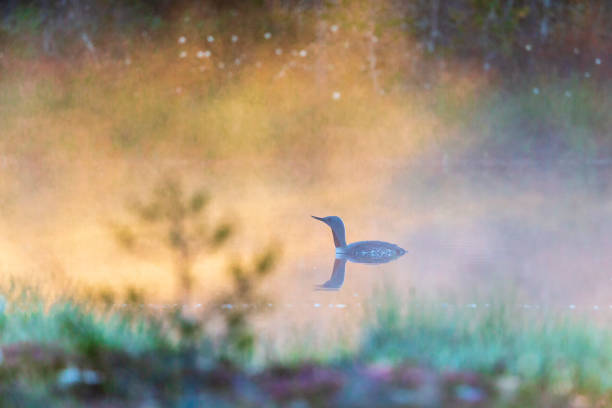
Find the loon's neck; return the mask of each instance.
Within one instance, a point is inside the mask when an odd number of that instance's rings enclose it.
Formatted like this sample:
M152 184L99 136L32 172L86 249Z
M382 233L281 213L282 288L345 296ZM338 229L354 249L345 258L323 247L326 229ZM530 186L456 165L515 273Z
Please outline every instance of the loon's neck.
M343 248L347 246L345 236L345 229L343 223L340 224L332 227L331 227L334 240L334 245L335 243L336 250Z

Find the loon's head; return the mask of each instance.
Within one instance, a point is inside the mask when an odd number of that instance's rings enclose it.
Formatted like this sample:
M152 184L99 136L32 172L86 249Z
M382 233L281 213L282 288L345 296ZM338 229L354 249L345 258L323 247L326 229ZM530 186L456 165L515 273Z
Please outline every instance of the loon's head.
M342 247L346 246L345 232L345 228L343 222L341 218L336 216L320 217L312 216L312 217L325 223L331 228L336 248Z

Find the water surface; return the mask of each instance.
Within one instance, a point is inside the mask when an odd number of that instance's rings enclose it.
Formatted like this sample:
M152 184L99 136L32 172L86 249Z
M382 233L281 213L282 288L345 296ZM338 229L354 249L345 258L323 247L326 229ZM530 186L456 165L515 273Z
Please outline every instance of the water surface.
M481 303L511 297L521 304L563 307L599 307L606 310L612 303L612 217L609 165L577 163L543 167L534 162L483 162L451 163L447 161L372 163L362 169L345 166L319 180L302 178L273 166L251 171L225 162L221 168L235 167L231 172L212 172L207 164L197 161L178 161L158 167L122 161L110 163L90 161L70 164L15 162L4 167L5 173L26 175L3 185L2 227L7 232L0 241L2 275L24 277L64 288L110 286L119 290L128 286L142 287L156 302L170 302L175 289L169 254L152 245L137 254L125 254L113 241L108 228L113 222L130 220L124 208L130 197L145 194L158 177L169 169L182 175L187 187L205 184L214 194L210 217L229 217L236 222L238 233L224 252L204 252L195 265L197 298L203 303L227 286L226 261L241 257L244 262L272 241L282 250L282 260L273 276L261 288L272 296L276 306L306 308L317 314L325 308L341 311L359 307L385 288L392 288L403 300L423 296L455 304ZM329 229L309 215L341 215L346 226L347 241L378 240L392 242L407 250L407 254L392 262L375 266L347 262L343 282L337 291L318 291L314 289L331 278L336 255Z

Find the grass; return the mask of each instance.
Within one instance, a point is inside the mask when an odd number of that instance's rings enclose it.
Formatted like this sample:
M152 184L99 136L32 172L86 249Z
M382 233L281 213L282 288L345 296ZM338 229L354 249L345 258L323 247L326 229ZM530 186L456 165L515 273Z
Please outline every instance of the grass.
M556 388L571 382L572 389L595 393L608 393L612 388L612 383L608 374L612 372L612 360L611 331L585 319L560 315L547 311L528 312L510 303L477 304L479 311L466 305L442 305L431 302L410 303L404 308L397 298L387 302L384 307L374 312L374 316L364 329L363 342L359 352L368 360L384 360L395 363L407 360L441 369L462 370L472 370L489 374L504 373L516 376L527 384Z
M362 324L357 345L348 348L339 341L323 351L312 347L276 349L276 357L260 362L256 367L245 359L229 362L221 344L214 341L215 334L207 329L193 341L186 341L185 332L174 330L182 314L152 312L135 305L124 308L105 308L97 304L63 300L46 305L36 299L20 296L6 303L0 317L0 339L3 357L0 372L5 384L0 390L3 401L27 402L32 406L78 406L109 401L118 405L138 406L143 403L179 405L189 400L253 406L264 402L284 406L292 401L305 400L314 406L362 406L373 398L381 398L378 406L401 405L402 400L410 406L448 405L477 403L481 406L571 405L576 398L605 405L612 394L612 331L590 320L547 312L526 311L502 302L476 308L436 304L430 301L403 301L387 292L382 305L372 309ZM355 387L362 388L362 400L350 399ZM256 348L266 348L265 340L258 340Z

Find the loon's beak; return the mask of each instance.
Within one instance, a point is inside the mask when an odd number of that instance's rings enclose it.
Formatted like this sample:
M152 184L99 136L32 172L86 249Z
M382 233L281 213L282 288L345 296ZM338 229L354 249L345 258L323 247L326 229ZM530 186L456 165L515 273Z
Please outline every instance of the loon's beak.
M311 216L312 218L325 222L323 218L318 217L314 216Z

